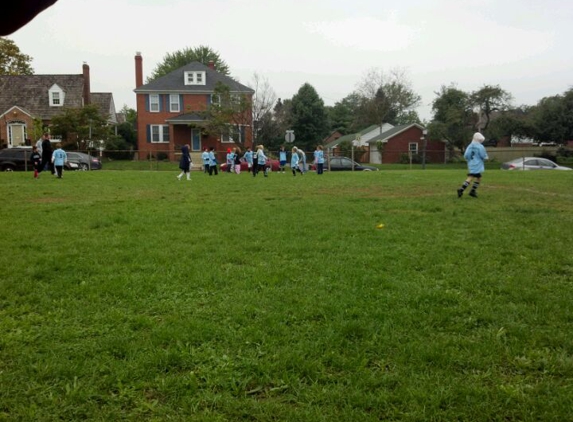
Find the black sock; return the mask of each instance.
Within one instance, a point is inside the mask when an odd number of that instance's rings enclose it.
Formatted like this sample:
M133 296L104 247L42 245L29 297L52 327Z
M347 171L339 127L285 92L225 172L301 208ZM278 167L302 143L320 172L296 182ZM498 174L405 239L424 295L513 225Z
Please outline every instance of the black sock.
M471 190L475 192L479 186L480 183L478 182L474 182L474 183Z
M466 181L465 181L461 187L462 190L464 190L469 186L470 182Z

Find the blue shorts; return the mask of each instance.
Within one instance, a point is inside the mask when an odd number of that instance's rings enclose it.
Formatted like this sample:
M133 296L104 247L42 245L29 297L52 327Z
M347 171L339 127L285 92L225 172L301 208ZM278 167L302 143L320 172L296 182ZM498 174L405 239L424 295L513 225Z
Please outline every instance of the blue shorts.
M282 159L280 162L280 166L283 167L286 165L286 161L282 161Z

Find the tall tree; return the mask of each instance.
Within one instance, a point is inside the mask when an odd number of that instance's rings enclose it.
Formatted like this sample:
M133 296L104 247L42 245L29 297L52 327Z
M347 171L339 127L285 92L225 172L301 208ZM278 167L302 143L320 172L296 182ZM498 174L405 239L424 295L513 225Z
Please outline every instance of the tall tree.
M512 98L511 94L504 90L498 85L484 85L483 87L471 94L470 99L471 104L475 107L475 111L478 113L479 119L476 125L476 130L486 131L489 125L493 112L502 112L509 109L511 106L510 101L511 103Z
M294 131L296 139L295 144L305 149L314 148L329 132L328 119L323 101L319 96L314 87L307 83L304 83L292 99L292 128Z
M362 97L357 92L353 92L337 102L331 107L327 107L330 125L330 130L333 131L337 130L344 135L351 133L355 133L363 128L356 125L357 117L361 103Z
M22 53L17 45L11 40L0 36L0 75L31 75L35 72L31 66L32 57Z
M563 144L567 141L573 140L573 87L563 94L544 98L533 108L533 122L537 136L535 137L541 141L551 141Z
M80 149L96 147L90 142L100 140L107 141L111 135L111 129L108 125L106 116L102 115L96 105L89 105L82 108L73 108L65 109L59 114L53 117L51 123L51 133L56 136L60 136L64 145L71 145Z
M429 137L432 139L443 139L447 140L449 149L457 148L462 151L470 138L473 131L473 115L472 104L467 93L459 89L453 84L449 86L442 86L432 104L432 109L434 116L433 120L429 126Z
M258 144L262 133L267 133L273 129L269 128L265 128L265 125L269 125L273 124L272 113L277 100L276 94L270 85L267 79L261 76L257 73L254 73L252 81L248 86L254 90L252 102L253 122L253 143Z
M195 48L190 48L188 47L165 55L162 62L153 70L151 75L147 80L148 83L171 72L192 62L197 61L207 66L211 60L213 62L217 72L227 75L231 74L229 68L225 61L221 59L219 53L207 46L202 45Z
M357 115L359 124L363 127L375 124L381 125L385 123L396 124L398 116L405 114L414 109L419 105L421 98L413 89L411 83L404 69L396 68L387 73L380 69L372 69L367 72L358 86L358 92L362 98L360 108L360 113Z
M232 93L228 85L218 82L215 86L211 104L206 110L198 113L204 116L206 123L205 130L209 133L216 136L232 139L234 143L244 149L245 143L243 128L245 123L252 117L247 114L251 112L251 97L243 94Z

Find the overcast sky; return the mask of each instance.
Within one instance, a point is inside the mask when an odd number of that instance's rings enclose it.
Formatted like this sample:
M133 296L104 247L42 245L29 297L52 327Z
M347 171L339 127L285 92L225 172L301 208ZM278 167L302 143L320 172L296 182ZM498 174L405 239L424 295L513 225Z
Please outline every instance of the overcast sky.
M255 72L268 80L279 98L291 98L305 82L311 83L327 105L332 105L354 91L366 72L372 69L405 69L415 91L422 96L422 104L417 110L422 119L431 119L431 103L441 86L454 83L462 90L473 91L486 84L499 85L513 95L515 105L534 104L543 97L561 94L573 86L573 2L561 0L403 0L392 2L376 0L82 0L60 0L24 27L7 37L13 40L23 53L33 57L32 66L37 74L80 74L85 61L90 67L92 92L112 92L117 110L126 105L135 109L135 52L142 52L144 80L163 59L165 55L185 48L206 45L217 51L230 68L233 77L248 86Z

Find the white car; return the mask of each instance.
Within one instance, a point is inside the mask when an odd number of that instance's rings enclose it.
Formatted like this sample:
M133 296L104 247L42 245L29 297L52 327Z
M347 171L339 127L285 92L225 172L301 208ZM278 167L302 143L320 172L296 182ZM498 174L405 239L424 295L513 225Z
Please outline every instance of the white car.
M544 158L538 157L521 157L508 162L506 162L501 165L501 169L508 170L573 170L570 168L558 165L552 161Z

